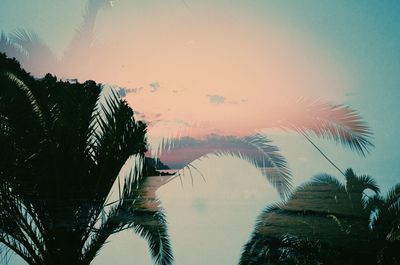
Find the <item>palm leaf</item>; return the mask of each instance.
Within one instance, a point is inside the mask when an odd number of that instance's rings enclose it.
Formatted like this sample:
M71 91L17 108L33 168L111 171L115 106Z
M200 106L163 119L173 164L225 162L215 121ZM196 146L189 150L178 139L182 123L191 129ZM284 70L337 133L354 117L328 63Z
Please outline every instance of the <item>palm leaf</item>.
M349 107L342 105L334 105L316 100L316 101L301 99L295 106L293 111L287 118L283 118L277 125L282 128L296 131L307 135L311 133L319 137L335 141L343 146L351 149L364 156L374 146L372 142L372 133L368 125L364 122L359 114Z
M147 182L146 175L143 171L146 167L142 164L145 159L136 159L132 157L129 159L136 162L130 169L125 177L122 191L118 200L109 203L110 207L103 219L100 226L92 235L85 251L85 259L90 260L100 249L109 235L127 229L131 229L148 242L149 248L155 264L160 265L170 265L173 261L172 249L167 231L167 225L164 213L159 201L153 198L148 198L146 195ZM119 190L120 181L118 179L115 184Z
M56 57L52 51L40 38L35 32L22 29L18 29L18 30L11 34L9 38L12 43L16 46L20 48L26 56L23 58L19 58L24 66L30 71L38 75L43 75L49 72L57 72L58 61Z
M168 161L168 156L172 156L181 155L181 161L177 161L181 168L186 168L196 160L209 155L214 154L218 156L230 156L242 159L248 162L261 170L262 175L266 177L271 184L278 190L283 197L288 195L291 188L291 173L286 160L280 153L278 147L274 145L265 135L259 134L255 134L257 135L244 137L224 136L213 135L209 136L204 139L196 139L188 137L174 138L165 138L161 141L159 146L155 148L156 154L163 161Z
M21 45L14 42L5 34L2 32L0 35L0 52L4 52L8 57L12 58L16 58L19 60L25 60L28 55L27 52Z

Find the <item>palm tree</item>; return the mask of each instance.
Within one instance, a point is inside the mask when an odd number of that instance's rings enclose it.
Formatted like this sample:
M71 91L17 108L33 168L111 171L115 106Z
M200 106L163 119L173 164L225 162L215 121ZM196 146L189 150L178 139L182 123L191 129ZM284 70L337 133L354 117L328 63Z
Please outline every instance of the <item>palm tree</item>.
M383 196L376 194L367 201L367 209L371 210L373 214L373 217L371 225L377 240L382 247L378 255L378 264L400 264L400 256L398 252L400 248L400 184L398 184L389 190L386 196Z
M244 247L239 265L262 264L399 264L399 254L394 250L398 248L400 242L399 233L400 212L399 207L400 192L399 185L392 189L385 198L380 196L378 187L371 176L358 176L349 168L345 173L346 183L345 185L332 176L324 174L297 188L287 202L267 207L259 217L251 238ZM375 217L371 223L371 216Z
M160 206L143 199L146 189L146 168L143 164L146 147L146 124L134 121L132 109L112 91L107 96L107 90L90 80L82 84L57 81L56 77L49 74L42 79L37 80L24 71L16 60L7 59L4 54L0 54L0 146L2 150L0 157L0 242L32 265L79 264L90 264L110 235L129 228L147 240L153 258L156 264L171 264L173 259L167 231L165 217ZM113 200L112 189L119 191L117 199Z

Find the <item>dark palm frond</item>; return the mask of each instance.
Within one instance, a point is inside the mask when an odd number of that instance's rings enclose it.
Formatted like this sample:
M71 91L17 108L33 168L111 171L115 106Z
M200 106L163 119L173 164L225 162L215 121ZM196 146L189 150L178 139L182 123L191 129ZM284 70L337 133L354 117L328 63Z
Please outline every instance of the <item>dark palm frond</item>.
M39 262L44 253L43 242L42 229L38 227L39 223L35 215L31 214L24 204L23 200L18 195L14 193L10 185L6 182L2 181L0 189L0 197L2 198L0 204L0 242L2 243L10 249L18 254L31 265L32 260Z
M327 174L318 174L317 176L313 177L313 179L309 182L304 185L303 185L300 187L311 186L316 184L331 185L337 187L337 189L341 191L345 191L345 186L335 177L331 175Z
M352 169L347 169L345 174L346 182L346 190L352 201L356 202L361 201L365 209L369 208L368 203L369 198L372 196L379 195L380 189L375 180L371 176L365 175L356 176ZM372 191L373 195L368 195L366 191Z
M173 263L173 256L172 249L167 229L167 224L164 212L157 198L154 198L154 193L151 197L147 189L148 185L147 186L148 179L145 177L138 178L138 176L147 176L147 167L145 164L139 163L139 167L136 172L142 171L142 174L138 174L133 171L130 175L131 177L126 180L124 185L121 209L130 212L130 225L138 235L144 238L148 242L150 251L154 260L157 265L169 265ZM143 157L141 161L145 161Z
M304 100L300 100L295 107L294 113L286 119L282 119L278 124L281 128L294 130L301 133L308 135L311 133L319 137L325 138L333 141L351 149L364 156L374 146L372 142L372 133L368 125L363 121L361 117L357 112L345 105L334 105L320 101Z
M284 208L296 212L306 211L311 214L324 216L334 214L343 214L344 209L339 209L337 203L340 201L349 201L343 184L334 177L328 174L318 174L309 181L297 187L289 198Z
M400 184L397 184L389 190L385 199L386 203L390 206L388 207L398 207L400 202Z
M389 190L385 197L384 196L377 194L368 199L365 207L372 212L372 216L370 225L374 234L379 251L377 255L378 256L378 260L377 264L399 264L400 260L400 256L398 250L400 246L400 184L397 184Z
M140 122L136 123L132 117L134 112L129 108L126 102L120 100L116 93L112 91L103 104L100 104L100 109L97 113L95 119L92 116L88 130L86 134L86 143L88 144L85 151L90 153L94 163L99 165L99 177L93 191L97 193L99 200L104 201L113 183L121 168L130 156L139 153L146 152L146 140L145 135L146 129L146 125ZM110 175L115 176L112 180L109 177Z
M278 202L273 204L272 204L265 207L262 212L258 217L256 221L255 229L254 233L261 233L263 232L256 229L262 227L263 227L270 216L271 216L275 213L277 213L283 210L284 205L285 206L284 202Z
M400 257L399 253L400 245L400 240L396 240L398 241L389 242L382 248L378 254L378 260L376 264L381 265L395 265L400 264Z
M365 208L372 213L371 223L370 226L377 234L379 238L386 240L390 242L395 242L400 240L400 184L397 184L389 190L386 196L384 196L377 194L367 199Z
M390 242L400 242L400 183L391 188L384 199L385 204L383 208L380 209L382 224L387 227L382 228L387 231L388 231L386 237Z
M11 82L15 83L16 87L18 87L26 96L26 98L31 106L31 108L33 112L37 116L39 120L43 120L43 114L41 110L40 109L39 104L32 91L27 85L14 74L9 72L5 72L7 73L3 73Z
M132 225L136 233L145 239L149 244L149 248L152 256L156 264L161 265L168 265L173 264L173 256L172 249L167 231L167 227L164 213L160 211L149 211L145 210L143 211L138 211L134 212L134 217Z
M365 209L370 212L374 212L378 209L383 207L385 203L384 202L384 198L379 194L375 194L367 199L365 203Z
M366 175L362 175L357 177L354 182L348 181L347 188L347 189L352 190L361 190L365 191L366 190L370 190L377 194L378 193L380 192L380 189L375 180L375 179L370 176Z
M131 229L148 242L150 251L155 264L160 265L170 265L173 261L172 249L168 235L166 218L158 200L147 194L147 175L144 171L146 166L141 163L145 160L141 156L138 160L132 157L130 161L137 160L133 168L132 166L124 180L123 188L119 195L119 200L112 202L106 217L101 220L101 225L97 232L93 233L91 240L87 247L85 254L86 258L90 260L99 250L109 235L127 229ZM122 184L117 180L117 186Z

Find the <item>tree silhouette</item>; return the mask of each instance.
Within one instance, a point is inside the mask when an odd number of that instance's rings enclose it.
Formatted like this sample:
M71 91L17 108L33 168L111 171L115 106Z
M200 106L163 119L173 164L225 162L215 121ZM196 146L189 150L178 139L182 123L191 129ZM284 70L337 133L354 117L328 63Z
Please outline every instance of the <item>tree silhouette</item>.
M390 191L386 197L382 197L374 180L369 176L358 176L349 168L345 173L346 181L345 185L332 176L324 174L316 177L312 180L296 189L291 197L286 202L267 207L259 217L251 238L244 247L239 265L259 264L399 264L399 254L394 250L398 248L400 241L399 234L399 216L400 212L398 206L400 195L398 185Z
M87 81L83 84L64 82L49 74L42 79L35 79L24 71L15 60L7 59L4 54L0 54L0 152L0 242L23 258L29 264L90 264L110 235L129 228L147 240L153 258L156 264L172 264L172 254L164 214L158 204L144 199L147 167L143 164L146 147L146 124L134 121L132 109L112 91L108 93L93 81ZM112 200L111 190L118 190L118 199Z
M371 225L375 234L376 238L380 246L382 246L378 254L378 264L400 264L400 254L397 252L400 248L400 184L396 185L390 189L386 196L381 196L380 194L376 194L367 201L367 209L371 210L374 213Z

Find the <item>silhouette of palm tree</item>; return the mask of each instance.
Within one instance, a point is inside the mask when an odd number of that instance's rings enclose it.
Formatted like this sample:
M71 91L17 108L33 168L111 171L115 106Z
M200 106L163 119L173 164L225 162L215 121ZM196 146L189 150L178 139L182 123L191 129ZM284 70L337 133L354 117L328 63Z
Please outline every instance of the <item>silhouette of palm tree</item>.
M400 183L390 189L386 196L383 196L376 194L367 201L367 208L373 212L373 217L371 225L372 228L375 233L376 239L379 243L380 246L382 246L378 254L378 264L400 264L400 256L398 252L400 248Z
M109 93L94 82L89 80L82 84L59 81L49 74L42 79L37 80L21 69L17 61L6 58L4 54L0 54L0 146L2 150L0 154L0 242L23 258L29 264L90 264L110 235L126 229L131 229L148 241L151 254L156 264L171 264L173 259L163 211L157 202L148 201L145 196L148 167L143 162L146 149L146 124L133 120L133 112L126 102L118 98L116 92ZM118 190L118 198L113 200L112 190Z
M259 217L251 238L244 247L239 265L259 264L399 264L398 246L400 242L399 233L399 210L400 192L399 185L394 187L384 199L379 194L379 189L374 180L369 176L358 176L349 168L345 173L346 182L344 186L336 178L325 174L317 176L311 181L297 188L287 202L281 203L267 207ZM371 223L371 215L374 217Z

